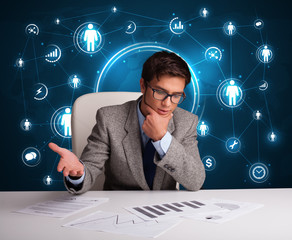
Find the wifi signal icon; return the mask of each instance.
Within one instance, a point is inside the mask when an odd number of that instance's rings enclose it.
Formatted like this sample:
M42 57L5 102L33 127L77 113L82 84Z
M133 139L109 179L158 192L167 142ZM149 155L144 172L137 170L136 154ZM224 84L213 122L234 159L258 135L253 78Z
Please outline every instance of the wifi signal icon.
M61 55L61 49L56 45L51 44L53 45L48 45L46 49L45 54L44 56L46 61L52 63L56 62L60 59Z

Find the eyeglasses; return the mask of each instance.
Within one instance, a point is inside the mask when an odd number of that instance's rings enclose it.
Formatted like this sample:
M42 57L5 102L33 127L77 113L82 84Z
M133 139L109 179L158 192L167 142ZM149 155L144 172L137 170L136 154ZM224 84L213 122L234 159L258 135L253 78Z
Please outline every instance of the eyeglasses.
M186 97L185 93L179 94L169 94L162 90L152 88L149 84L145 84L148 86L152 89L153 93L153 96L156 100L163 101L169 97L170 97L171 102L174 104L179 104L183 102Z

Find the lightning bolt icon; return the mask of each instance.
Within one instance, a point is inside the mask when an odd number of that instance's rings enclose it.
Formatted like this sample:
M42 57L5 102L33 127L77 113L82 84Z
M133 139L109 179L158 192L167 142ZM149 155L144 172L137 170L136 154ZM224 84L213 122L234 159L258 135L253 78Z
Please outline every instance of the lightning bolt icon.
M34 96L36 96L42 92L41 89L44 87L39 88L36 92L36 95Z
M132 27L132 24L128 25L127 31L128 30Z

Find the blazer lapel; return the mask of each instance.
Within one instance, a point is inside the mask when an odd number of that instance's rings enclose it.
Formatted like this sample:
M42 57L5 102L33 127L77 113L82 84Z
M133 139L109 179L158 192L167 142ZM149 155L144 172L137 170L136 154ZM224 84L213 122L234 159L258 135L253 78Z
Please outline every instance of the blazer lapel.
M144 173L143 167L142 150L141 136L140 131L137 112L137 106L139 99L137 101L133 101L130 106L127 120L125 124L125 129L127 133L126 137L124 138L122 142L125 154L131 171L136 181L140 186L144 190L150 190L145 178Z

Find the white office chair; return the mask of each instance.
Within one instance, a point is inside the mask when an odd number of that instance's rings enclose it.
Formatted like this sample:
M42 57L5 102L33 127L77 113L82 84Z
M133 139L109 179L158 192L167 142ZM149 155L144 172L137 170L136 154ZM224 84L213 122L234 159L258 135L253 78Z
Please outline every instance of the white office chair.
M143 93L139 92L100 92L96 93L86 94L80 97L74 102L72 110L71 124L72 134L72 151L79 159L83 150L87 143L87 139L91 132L96 122L96 113L99 108L106 106L121 104L131 100L136 100ZM96 180L95 184L92 188L92 190L102 190L104 181L104 176L102 176Z

